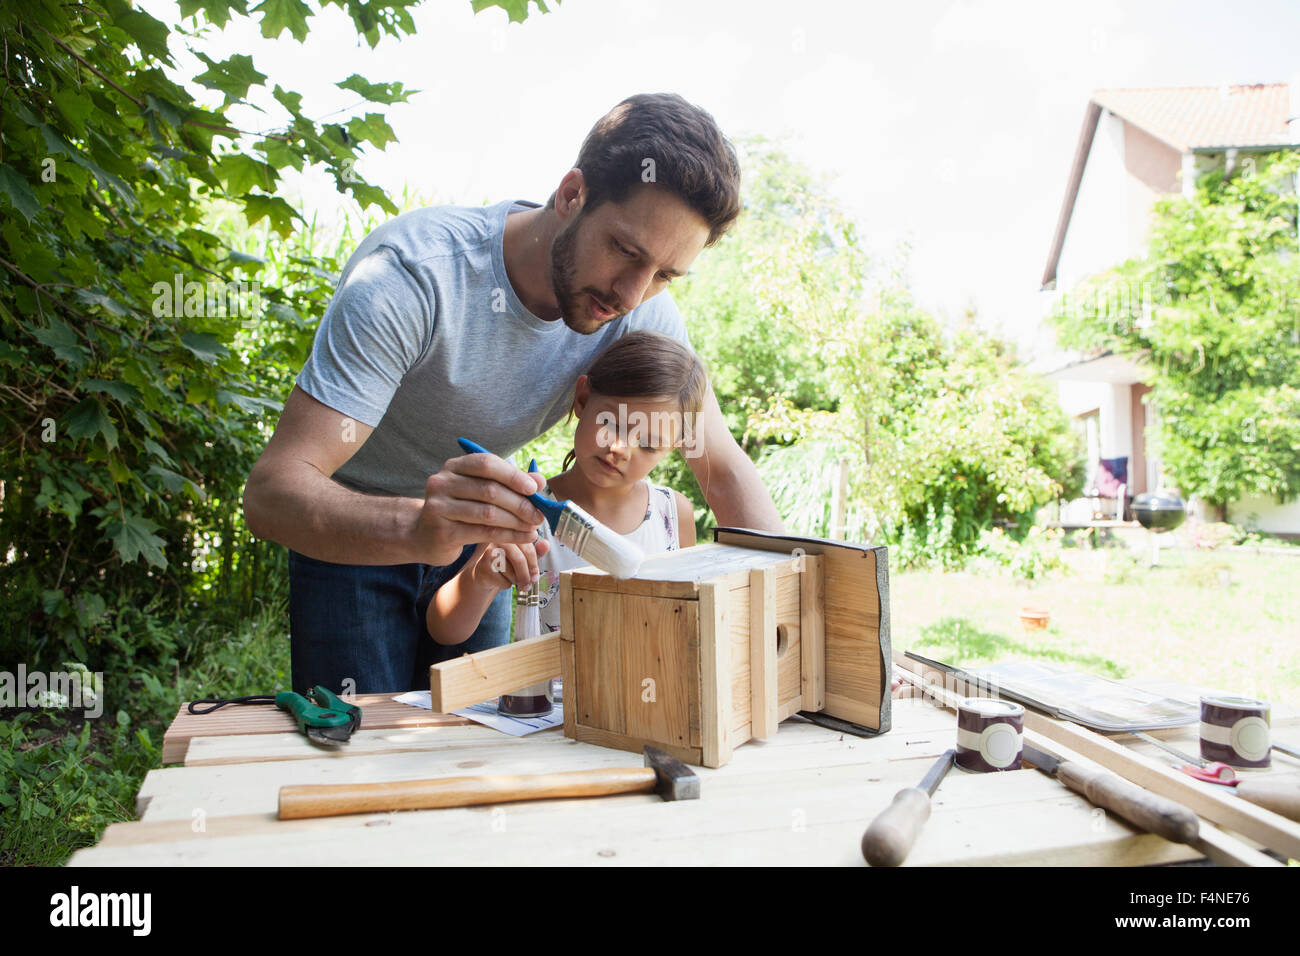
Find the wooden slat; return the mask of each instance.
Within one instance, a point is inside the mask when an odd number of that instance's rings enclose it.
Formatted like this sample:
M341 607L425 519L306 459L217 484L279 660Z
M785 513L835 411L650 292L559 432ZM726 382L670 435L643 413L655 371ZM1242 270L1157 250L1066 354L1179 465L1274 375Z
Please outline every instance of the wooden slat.
M188 703L182 705L164 735L163 741L162 764L184 763L192 738L297 732L296 720L286 712L272 705L228 705L205 715L188 714ZM346 702L355 704L362 709L361 728L366 729L384 729L404 727L453 726L469 723L466 718L432 713L428 710L399 703L393 700L394 694L361 694L346 698Z
M622 672L617 680L623 696L622 707L627 735L665 746L691 748L690 716L692 688L689 674L698 672L698 662L692 658L691 643L697 628L698 602L649 597L629 596L622 599L620 626L592 639L617 638L622 644Z
M775 575L771 569L753 569L750 573L750 633L749 638L750 672L751 728L753 737L766 740L777 732L778 685L776 659L776 614Z
M559 650L560 635L556 632L466 655L430 666L430 687L433 712L445 714L540 682L560 675L562 669Z
M574 715L577 708L576 699L578 690L573 636L575 632L573 611L574 603L572 573L561 573L559 592L561 624L561 661L562 683L564 690L563 723L565 735L570 738L574 737L576 722Z
M642 753L645 746L654 746L689 765L698 766L702 764L702 752L700 748L674 745L657 739L641 737L634 735L613 733L602 729L585 726L579 723L575 730L575 738L581 742L615 750Z
M776 658L777 678L776 682L777 722L803 708L801 698L802 691L801 606L801 574L797 561L772 570L776 629L784 636L784 648Z
M819 555L806 555L803 559L803 572L800 577L801 653L801 693L803 709L816 712L824 709L825 703L824 660L825 656L824 635L824 559Z
M576 725L599 728L617 734L627 734L625 670L623 656L626 646L622 638L626 596L580 588L580 577L575 575L573 592L574 642L576 681L573 694L566 692L565 705L574 705Z
M728 612L730 590L716 584L701 585L699 595L700 675L699 679L702 762L706 767L718 767L730 760L731 750L728 739L728 717L732 710L729 678L727 671L730 658L730 642Z

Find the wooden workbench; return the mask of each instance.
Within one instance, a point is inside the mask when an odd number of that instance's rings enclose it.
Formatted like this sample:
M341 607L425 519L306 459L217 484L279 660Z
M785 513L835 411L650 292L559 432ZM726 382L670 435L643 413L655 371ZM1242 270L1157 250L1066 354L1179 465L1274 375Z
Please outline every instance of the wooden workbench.
M923 699L896 700L892 732L872 740L847 736L793 718L784 722L773 739L740 746L728 766L700 770L702 799L668 804L649 794L287 821L275 819L278 790L283 784L398 780L494 773L524 773L638 765L636 755L566 739L558 728L519 738L464 723L360 729L340 751L320 751L298 733L238 733L189 739L183 766L149 772L138 795L139 821L109 826L98 845L75 853L69 865L327 865L346 858L350 865L640 864L659 865L864 865L858 845L864 829L900 788L916 785L932 761L955 741L955 715ZM1034 769L976 776L954 768L935 793L933 814L907 861L908 865L1145 865L1197 859L1200 851L1135 831ZM1300 774L1300 764L1280 756L1276 772Z

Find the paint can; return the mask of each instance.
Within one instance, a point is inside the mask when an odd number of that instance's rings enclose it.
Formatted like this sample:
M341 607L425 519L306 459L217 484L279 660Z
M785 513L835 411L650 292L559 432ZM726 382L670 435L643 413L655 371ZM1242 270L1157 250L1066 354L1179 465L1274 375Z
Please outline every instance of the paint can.
M1228 696L1203 696L1201 700L1200 733L1200 755L1207 761L1220 761L1237 768L1266 768L1270 766L1270 705L1266 702L1248 698Z
M987 772L1020 769L1023 738L1023 724L1024 708L1014 702L992 698L966 698L959 702L957 709L957 765L968 771Z

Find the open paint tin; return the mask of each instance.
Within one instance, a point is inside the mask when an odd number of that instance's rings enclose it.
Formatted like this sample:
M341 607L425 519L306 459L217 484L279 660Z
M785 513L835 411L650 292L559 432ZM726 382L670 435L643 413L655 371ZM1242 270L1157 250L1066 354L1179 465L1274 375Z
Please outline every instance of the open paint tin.
M967 771L988 772L1021 769L1024 707L1013 702L992 698L966 698L957 705L957 748L956 764Z
M1201 700L1200 737L1200 753L1203 758L1210 761L1219 761L1238 768L1266 768L1270 766L1270 705L1266 702L1248 698L1225 696L1203 696Z

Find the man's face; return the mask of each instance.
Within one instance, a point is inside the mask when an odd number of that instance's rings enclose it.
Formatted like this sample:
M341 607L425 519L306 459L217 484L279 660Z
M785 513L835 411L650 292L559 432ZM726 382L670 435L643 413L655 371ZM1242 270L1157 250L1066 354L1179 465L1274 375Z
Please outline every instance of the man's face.
M632 190L623 202L605 201L589 212L585 207L558 232L552 247L552 285L565 323L576 332L589 334L662 291L672 279L684 274L706 243L710 231L705 220L676 195L655 185L645 185Z

